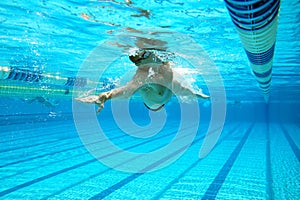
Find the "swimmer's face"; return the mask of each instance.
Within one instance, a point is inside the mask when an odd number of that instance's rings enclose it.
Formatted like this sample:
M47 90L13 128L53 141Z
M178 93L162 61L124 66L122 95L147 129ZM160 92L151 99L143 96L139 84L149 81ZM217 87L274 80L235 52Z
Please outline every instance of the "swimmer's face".
M152 52L144 50L141 51L136 54L137 55L129 56L129 57L132 62L136 64L135 65L139 66L144 64L153 63L162 63L162 61Z

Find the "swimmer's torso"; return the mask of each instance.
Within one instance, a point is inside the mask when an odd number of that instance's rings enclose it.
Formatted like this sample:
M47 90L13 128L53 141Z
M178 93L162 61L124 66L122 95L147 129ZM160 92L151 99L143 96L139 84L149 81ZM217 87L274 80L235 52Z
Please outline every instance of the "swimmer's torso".
M172 93L171 88L172 90L173 73L169 65L167 64L164 65L148 67L144 66L139 68L136 75L138 78L136 79L141 85L137 92L141 95L144 101L147 105L160 105L164 104L168 102L172 95Z

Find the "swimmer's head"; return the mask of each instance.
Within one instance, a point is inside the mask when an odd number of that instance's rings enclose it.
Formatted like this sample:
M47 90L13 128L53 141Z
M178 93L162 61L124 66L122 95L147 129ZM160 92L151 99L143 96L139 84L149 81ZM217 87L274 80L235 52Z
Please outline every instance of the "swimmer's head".
M130 55L129 57L132 62L136 64L135 65L139 66L147 64L152 64L156 63L157 64L161 64L163 63L161 59L157 56L155 52L148 50L140 50L134 55Z
M152 111L157 111L161 110L164 106L165 104L169 102L173 94L171 90L167 87L159 84L151 83L149 83L145 85L140 89L139 93L142 97L144 102L145 107Z

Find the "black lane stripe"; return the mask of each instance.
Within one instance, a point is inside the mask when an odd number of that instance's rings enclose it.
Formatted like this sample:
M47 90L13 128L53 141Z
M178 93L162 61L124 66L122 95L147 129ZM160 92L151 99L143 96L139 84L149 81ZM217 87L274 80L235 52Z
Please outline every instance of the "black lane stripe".
M142 173L135 173L131 175L122 180L110 187L104 190L100 193L90 198L89 200L95 200L102 199L112 193L116 190L120 188L137 178L142 175L144 174Z
M77 134L73 134L72 137L64 135L69 135L65 133L61 135L61 138L57 138L46 142L41 143L37 143L33 145L21 146L13 148L8 149L0 150L0 153L7 152L11 151L18 150L25 148L29 148L39 146L45 144L49 144L54 143L58 141L65 141L71 139L78 138L78 136ZM46 134L49 135L59 135L63 132L59 132L59 133ZM91 135L94 133L87 133L89 134L85 134L85 136ZM115 128L111 128L106 131L110 131L114 129ZM34 149L33 151L29 153L32 153L36 151ZM0 169L2 166L4 165L0 165ZM85 131L89 131L88 129ZM46 139L48 138L44 138L42 139ZM57 146L53 146L51 147L55 147ZM115 138L111 138L114 139L116 139ZM43 136L45 135L40 135ZM41 150L36 150L39 151ZM126 136L125 134L124 136ZM117 138L119 137L115 137ZM101 142L100 140L99 142Z
M238 156L249 136L254 126L253 123L248 129L243 137L237 146L221 169L218 174L215 178L213 182L212 182L202 198L202 200L212 200L216 198L217 194L222 186L228 174L232 167Z
M24 183L8 189L0 192L0 197L8 194L23 188L34 184L47 179L55 176L69 171L83 166L91 163L96 161L98 160L92 159L87 161L86 161L82 163L69 167L49 174L35 179Z
M52 125L55 125L55 129L52 129L56 132L47 133L49 132L49 127L39 127L35 128L29 127L31 128L26 127L24 127L28 129L21 128L23 127L19 127L19 130L15 130L4 132L6 135L10 133L11 135L13 132L14 136L19 133L20 130L25 131L21 133L24 134L15 138L10 138L7 140L0 141L0 144L9 142L29 139L30 140L34 138L38 138L42 136L47 136L52 135L50 136L59 135L63 135L61 136L69 135L69 133L61 132L57 132L56 130L61 130L60 128L66 129L66 127L69 131L67 132L75 132L76 130L76 128L74 123L75 122L67 120L69 121L62 121L56 122ZM33 135L27 136L27 133L31 133L33 131L39 131L36 135L32 136ZM76 134L71 135L74 136L71 138L78 138L78 135ZM114 129L112 126L111 128L106 131L110 131ZM41 122L40 125L44 125L45 122ZM87 131L91 131L88 129L84 130ZM46 133L42 132L45 131L46 131ZM88 135L90 134L86 134L84 135ZM24 135L25 133L25 136L22 136ZM67 122L67 127L66 125Z
M94 162L98 162L98 160L96 159L91 159L84 162L77 164L73 166L69 167L63 169L35 179L16 186L5 190L0 192L0 197L8 194L18 190L36 183L58 175L64 173L78 168L89 164ZM149 143L167 136L174 134L174 132L170 132L169 134L163 135L159 137L155 138L151 140L145 141L134 145L124 149L123 150L129 150L136 147L140 146L144 144ZM122 150L114 152L102 156L99 158L98 159L107 157L118 153Z
M85 147L82 145L77 145L77 146L66 148L68 149L63 149L43 154L34 156L32 157L26 158L19 160L14 161L0 165L0 168L6 167L10 165L16 164L24 162L29 161L40 158L47 156L54 155L58 153L61 153L67 151L76 149L81 147ZM70 140L78 138L77 134L76 136L74 135L75 136L59 140L60 141L66 141L70 139ZM110 139L118 139L124 137L126 137L126 135L120 135L122 136L117 136ZM30 152L28 153L35 155L35 152L40 152L40 149L38 149ZM103 140L101 141L93 142L87 145L97 144L103 142ZM56 146L61 146L61 144L55 146L51 146L51 148L58 147ZM88 134L85 135L91 135L92 133Z
M84 145L79 145L74 147L73 147L57 151L51 152L52 153L47 153L36 156L31 157L19 160L14 161L0 165L0 168L3 168L11 165L18 164L23 162L32 161L32 160L48 156L50 156L60 153L68 151L77 149L78 148L82 148L83 146Z
M83 144L72 147L68 147L70 148L63 149L56 151L50 152L52 153L47 153L35 156L32 157L19 160L4 164L0 165L0 168L6 167L10 165L17 164L24 162L29 161L40 158L47 156L51 156L60 153L65 152L70 150L74 150L78 148L84 148ZM126 137L126 135L120 135L122 136L117 136L110 139L118 139L124 137ZM103 142L103 140L101 141L93 142L86 145L90 145L97 144ZM69 139L74 139L73 137ZM32 153L31 151L30 153Z
M38 147L38 146L50 144L55 143L61 141L65 141L71 139L73 139L79 137L74 134L71 138L70 136L65 136L68 135L63 132L59 132L57 133L53 133L53 135L59 135L54 138L50 140L46 140L50 138L45 137L41 137L43 142L37 142L33 144L31 144L29 142L26 142L30 144L27 145L19 146L18 146L11 148L4 149L0 150L0 153L8 152L22 149L26 149L34 147ZM19 144L17 145L21 145L23 144ZM41 136L43 136L42 134Z
M65 188L48 196L48 197L42 199L47 199L65 191L82 183L92 178L94 178L111 170L113 170L113 168L109 168L107 169L106 169L100 172L90 176L84 179L79 181L79 182L72 184ZM117 165L118 166L114 166L117 167L123 165L131 161L132 159L129 159L129 160L126 161ZM158 147L153 150L152 151L156 150L162 147ZM133 159L138 159L136 158L141 156L136 156L138 157L134 158Z
M61 139L65 139L63 138L56 138L58 139L54 139L50 140L51 141L37 143L33 145L27 145L25 146L12 148L8 149L0 150L0 153L3 153L12 151L16 150L25 149L27 148L40 146L42 145L55 143L61 140Z
M43 199L47 199L53 197L58 194L63 192L84 182L92 178L94 178L111 170L113 170L113 168L109 168L105 170L90 176L82 180L81 180L78 182L68 186L68 187L65 188L46 197L47 198L43 198ZM130 180L129 183L132 179L133 180L138 177L140 176L135 175L137 176L131 176L124 178ZM116 166L116 167L119 166L123 165L131 161L132 160L128 160L124 162ZM161 147L157 147L153 150L152 151L159 149L164 146L164 143ZM138 157L134 158L135 159L136 159L141 156L136 156ZM136 173L141 175L143 174L141 173ZM186 137L185 135L183 138ZM121 185L120 187L122 187ZM111 192L113 192L112 190Z
M111 194L115 191L126 185L137 178L144 174L145 173L135 173L125 178L108 188L104 190L90 198L90 200L95 200L102 199L107 196ZM162 159L154 163L153 163L147 167L147 169L151 169L157 165L158 162L159 164L163 161L164 161L169 158L174 156L181 152L182 150L186 148L186 146L185 146L170 154ZM204 137L200 138L203 139Z
M202 159L199 159L197 160L193 163L186 169L168 184L161 192L151 199L155 200L160 199L166 191L170 189L172 186L173 185L176 183L182 178L190 171L200 163ZM215 145L215 149L221 142L220 141L226 140L231 134L233 130L236 130L238 126L234 128L230 131L228 131L228 134L223 138L219 140L219 142Z
M115 191L126 185L130 182L134 180L144 174L145 173L135 173L131 175L122 180L110 187L104 190L90 198L90 200L95 200L102 199L107 196L111 194ZM150 165L141 171L147 170L150 170L167 160L181 152L186 148L186 145L181 148L173 152L167 156ZM199 141L205 137L201 137L203 138L198 139L198 141Z
M17 164L23 162L29 161L47 156L52 156L59 153L66 152L72 150L78 149L80 148L84 148L86 147L82 145L78 145L66 149L58 150L60 151L55 151L53 152L40 155L25 159L16 161L9 163L1 165L0 164L0 168L2 168L10 165ZM20 173L14 174L8 176L2 177L2 179L9 178L26 172L29 171L43 167L43 165L36 167L21 171ZM85 151L87 152L77 154L77 155L67 158L75 158L81 156L82 156L88 153L88 151ZM57 163L62 162L67 159L62 159L55 162L49 163L47 164L53 164ZM104 141L99 141L97 142L93 142L86 145L89 145L99 144ZM125 136L118 136L112 139L115 139L123 137L127 137Z
M134 173L136 174L132 174L132 175L125 178L120 181L112 186L104 190L90 198L90 200L96 200L101 199L111 194L115 191L119 189L127 184L132 181L144 174L145 173ZM182 151L187 147L185 146L183 146L183 147L175 151L170 154L159 160L154 163L152 163L147 167L141 171L150 170L154 167L158 166L158 165L176 155ZM203 136L199 138L194 140L190 146L191 146L197 143L203 139L204 139L205 136ZM198 162L199 160L195 161ZM220 130L218 129L217 129L215 130Z
M67 136L65 135L68 135L61 131L59 132L54 132L47 134L43 135L39 135L45 141L41 142L37 142L33 144L24 145L22 146L18 146L19 145L23 145L21 144L16 145L16 147L12 148L9 148L0 150L0 153L8 152L22 149L27 148L35 147L46 144L56 143L56 142L70 139L75 138L78 136L74 134L73 137ZM45 137L44 139L44 136L48 136L50 135L54 135L57 137L50 140L46 140L49 138ZM30 139L28 138L22 138L25 139ZM22 139L17 139L17 140L21 140ZM38 138L38 137L39 136L35 137ZM16 140L12 140L15 141L17 141ZM1 143L3 143L2 141Z
M282 129L285 136L290 146L294 153L294 154L300 163L300 150L295 143L291 137L288 132L282 124L281 125L281 129Z
M44 154L32 157L23 159L0 165L0 168L6 167L10 165L17 164L23 162L29 161L40 158L47 156L51 156L56 154L71 150L74 150L78 148L85 147L82 145L79 145L65 149ZM102 141L93 142L86 145L88 145L101 144L99 143L104 142L104 140L100 140ZM111 138L112 139L119 139L124 137L128 137L125 135L122 135ZM76 156L84 155L86 153L84 153ZM89 133L91 134L87 134L85 135L90 135L94 133ZM31 169L27 170L25 171L28 171L33 170ZM72 138L69 139L73 139L73 136ZM75 136L74 138L76 138ZM124 142L126 142L125 140ZM54 145L53 147L55 147ZM31 151L30 153L32 153ZM22 172L24 172L23 170Z
M4 143L28 140L31 141L35 138L40 139L40 137L48 136L63 135L61 134L65 135L68 134L64 132L60 132L56 131L61 129L59 128L65 128L63 129L69 128L72 132L76 130L72 127L74 126L66 127L66 125L60 124L57 129L49 129L49 127L43 128L40 127L35 129L20 129L16 131L11 131L5 135L9 134L13 134L14 136L14 138L4 138L8 140L4 140L0 141L0 144ZM15 132L16 133L20 132L21 130L23 135L19 136L16 136ZM33 132L37 134L32 135L28 135ZM49 133L49 131L54 131ZM75 134L74 134L74 135L78 136ZM38 131L40 132L37 132Z

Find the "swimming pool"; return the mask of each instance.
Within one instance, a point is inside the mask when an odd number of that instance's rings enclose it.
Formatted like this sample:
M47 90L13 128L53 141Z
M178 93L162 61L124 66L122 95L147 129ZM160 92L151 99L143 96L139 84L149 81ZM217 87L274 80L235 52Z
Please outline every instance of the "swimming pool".
M269 99L267 103L249 64L247 54L223 1L190 1L168 0L126 1L15 1L0 2L1 37L0 90L1 123L0 152L0 199L299 199L300 193L300 103L299 56L300 52L299 23L300 3L295 0L281 1ZM174 96L160 112L149 112L137 94L128 100L107 101L102 111L96 116L96 107L74 101L75 97L109 90L125 84L133 75L137 67L128 59L129 51L137 47L162 49L169 53L165 59L171 59L174 63L173 69L196 89L202 89L204 93L210 94L211 99L188 102Z

